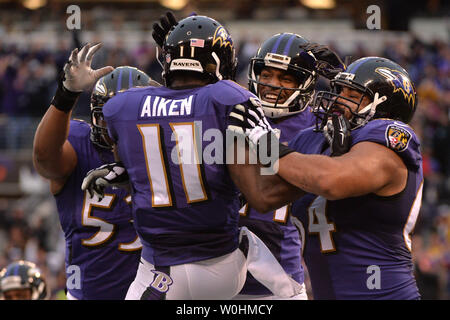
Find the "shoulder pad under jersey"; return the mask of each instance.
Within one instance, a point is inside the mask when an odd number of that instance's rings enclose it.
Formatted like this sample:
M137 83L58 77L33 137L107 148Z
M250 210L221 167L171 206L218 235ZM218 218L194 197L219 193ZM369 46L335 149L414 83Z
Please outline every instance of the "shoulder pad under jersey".
M208 86L209 90L212 90L211 94L214 100L218 103L226 106L230 106L246 102L251 98L258 98L245 88L241 86L235 82L230 80L222 80Z
M352 143L353 145L359 142L366 141L375 142L383 145L392 150L401 157L405 164L419 168L422 158L420 151L420 142L413 129L409 126L400 121L388 119L377 119L371 121L366 125L356 130L352 134L353 139Z

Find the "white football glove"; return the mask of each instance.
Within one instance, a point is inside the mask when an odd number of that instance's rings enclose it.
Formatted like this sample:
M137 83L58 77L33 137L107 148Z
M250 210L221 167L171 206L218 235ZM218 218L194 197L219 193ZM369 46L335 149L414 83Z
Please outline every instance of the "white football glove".
M105 164L98 168L90 170L87 174L82 183L81 189L84 191L87 190L91 198L95 195L97 195L100 202L104 197L104 190L108 187L125 188L125 189L129 187L129 177L127 172L122 162L113 162L115 163Z
M237 104L229 115L227 129L234 132L245 135L249 142L251 147L255 150L259 158L260 164L266 167L271 166L276 162L272 159L280 159L285 156L294 151L279 141L281 130L272 128L265 116L259 100L250 97L249 102L242 104Z
M74 49L71 53L69 60L64 67L65 80L64 80L63 84L66 89L72 92L80 92L91 89L98 79L114 70L114 67L109 66L94 70L91 67L92 60L95 53L101 48L102 44L99 43L91 47L90 42L78 52L78 48Z
M271 127L264 115L264 112L259 101L254 98L249 98L250 103L241 104L235 105L232 111L229 115L229 121L228 130L245 135L254 146L257 146L260 138L269 133L273 133L278 139L280 135L280 131Z

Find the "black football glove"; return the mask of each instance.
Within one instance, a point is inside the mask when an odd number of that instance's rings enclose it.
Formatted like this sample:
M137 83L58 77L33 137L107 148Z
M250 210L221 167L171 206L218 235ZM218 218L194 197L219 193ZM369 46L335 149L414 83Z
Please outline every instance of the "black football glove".
M340 156L346 153L350 150L351 144L350 123L344 115L333 114L331 119L329 119L326 125L323 130L323 133L330 146L331 156Z
M165 16L161 16L160 19L160 26L156 21L153 25L153 29L152 36L155 41L158 45L158 46L162 48L165 38L168 33L172 27L178 24L178 23L175 17L171 11L167 11Z
M87 174L82 183L82 191L87 190L91 198L95 195L97 195L100 202L104 197L104 190L108 187L125 188L129 187L129 177L127 172L125 168L121 162L113 162L115 163L105 164L98 168L90 170Z
M346 66L339 56L332 50L327 46L316 44L318 43L308 43L302 48L307 52L311 52L314 56L316 60L315 64L315 68L318 73L328 79L332 79L340 72L345 71Z

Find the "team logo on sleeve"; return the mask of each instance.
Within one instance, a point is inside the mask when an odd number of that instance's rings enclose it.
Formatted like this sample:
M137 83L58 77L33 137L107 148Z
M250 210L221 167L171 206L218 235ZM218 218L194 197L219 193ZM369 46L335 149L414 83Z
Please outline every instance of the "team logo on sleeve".
M387 127L386 132L386 138L389 149L390 148L395 151L400 152L401 152L407 149L409 142L410 141L412 136L410 132L403 127L393 124Z
M384 67L378 67L375 71L389 80L391 84L394 88L394 93L398 91L402 92L404 96L407 100L413 104L415 99L414 88L410 80L405 74L398 70L391 69Z
M224 46L225 47L230 46L231 49L233 47L233 43L231 37L223 26L221 26L217 28L214 35L212 46L214 46L218 41L220 45L220 47Z

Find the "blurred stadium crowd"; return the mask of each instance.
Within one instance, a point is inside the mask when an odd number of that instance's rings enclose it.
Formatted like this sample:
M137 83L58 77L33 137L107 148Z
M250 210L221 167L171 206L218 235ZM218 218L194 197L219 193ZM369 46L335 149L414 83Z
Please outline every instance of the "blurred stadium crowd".
M381 52L372 52L361 44L352 52L339 52L342 57L351 56L353 61L362 56L375 55L384 56L397 62L408 70L416 85L419 97L419 104L412 125L421 140L425 180L422 206L413 237L413 254L418 283L423 299L450 299L450 126L450 44L441 40L423 39L411 35L411 42L386 43ZM38 122L45 112L56 89L56 79L74 45L70 41L62 42L55 48L50 49L37 42L22 46L3 42L0 35L0 184L7 179L7 154L24 153L30 157L34 133ZM18 172L23 193L18 196L3 197L0 193L0 269L16 259L26 259L34 262L43 270L52 293L52 299L63 299L65 282L64 263L64 240L61 231L54 201L49 192L46 183L31 171L24 169ZM149 38L134 47L127 47L121 42L104 46L94 61L97 67L107 65L117 66L124 65L136 66L146 72L155 80L161 81L161 68L156 58L155 43ZM239 83L246 87L248 61L258 47L256 39L246 38L236 44L240 64L237 77ZM89 95L83 93L73 115L78 118L89 120ZM327 82L321 82L320 87L327 87Z

